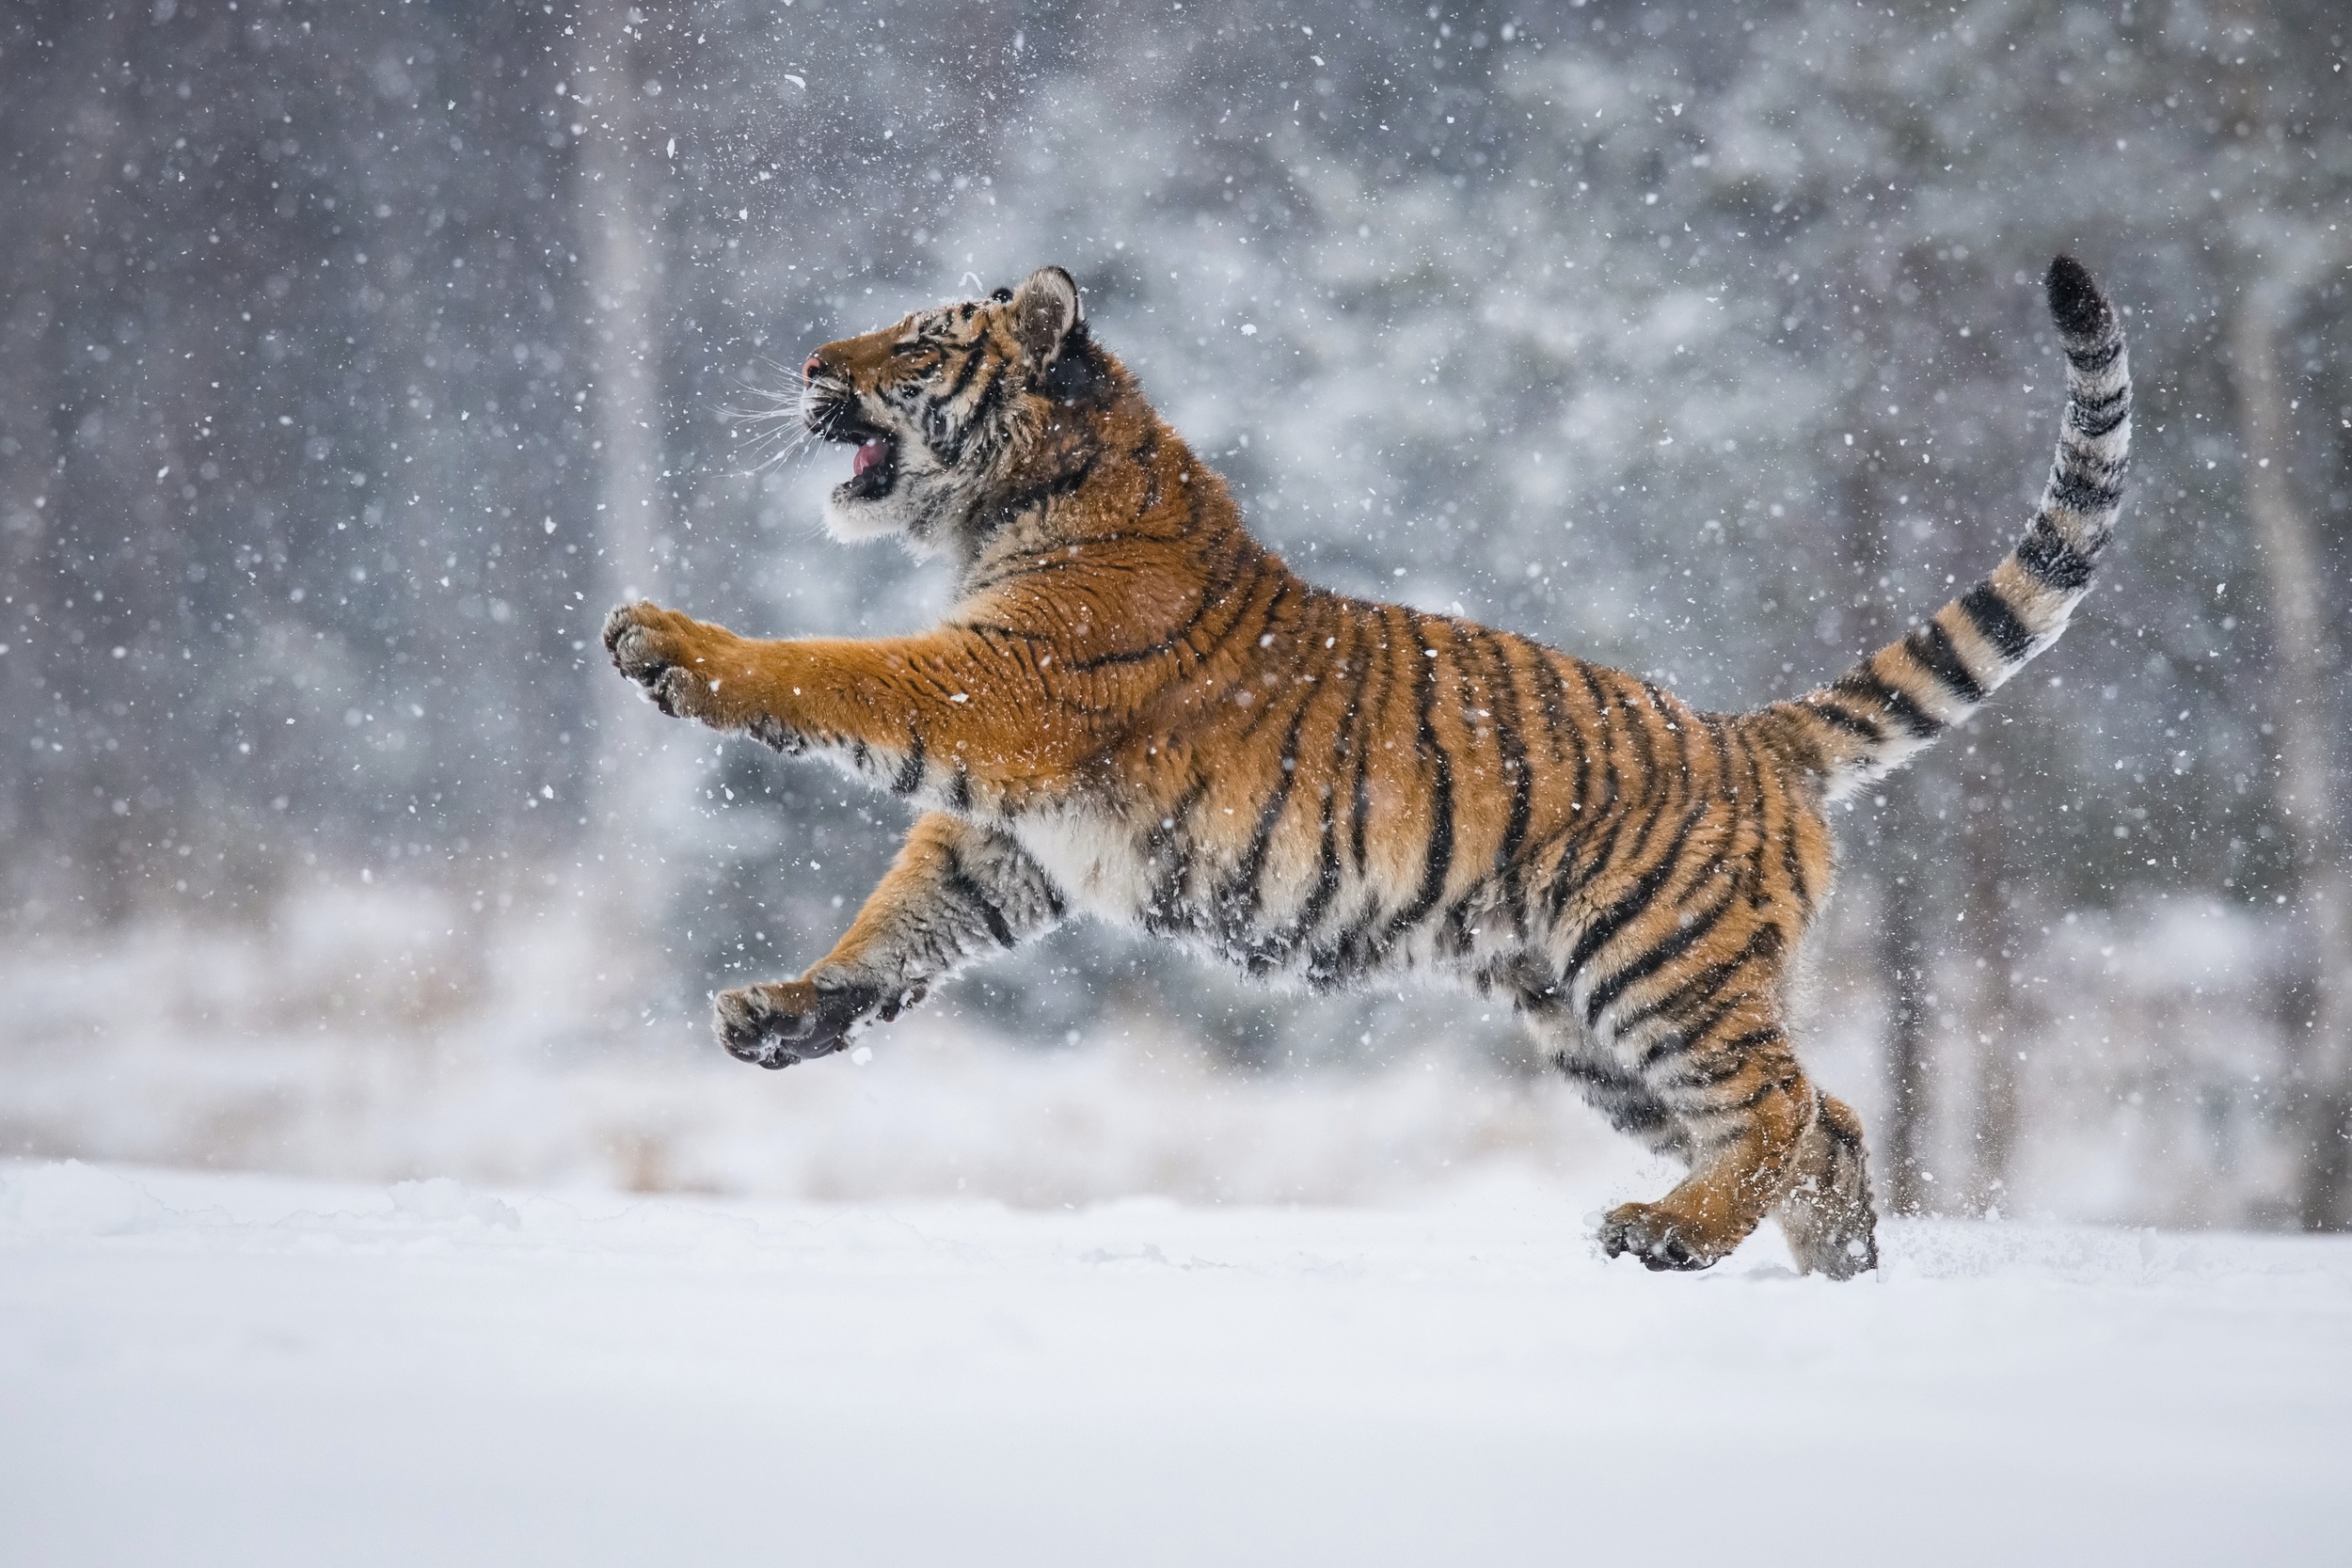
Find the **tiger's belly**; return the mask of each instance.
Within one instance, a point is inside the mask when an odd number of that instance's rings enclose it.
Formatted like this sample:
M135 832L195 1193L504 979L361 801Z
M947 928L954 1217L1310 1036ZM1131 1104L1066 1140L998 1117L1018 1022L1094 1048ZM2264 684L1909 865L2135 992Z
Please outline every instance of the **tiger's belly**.
M1252 862L1246 838L1232 841L1143 807L1124 810L1100 802L1068 802L1000 824L1048 876L1073 910L1177 942L1202 957L1276 984L1328 991L1417 970L1455 970L1474 974L1516 943L1493 940L1508 922L1460 918L1475 907L1467 898L1454 906L1454 919L1433 917L1404 927L1393 917L1413 890L1366 877L1335 858L1277 877Z
M1152 899L1154 884L1144 835L1125 815L1097 804L1075 802L1023 814L1006 826L1024 850L1041 867L1073 907L1117 925L1141 925Z

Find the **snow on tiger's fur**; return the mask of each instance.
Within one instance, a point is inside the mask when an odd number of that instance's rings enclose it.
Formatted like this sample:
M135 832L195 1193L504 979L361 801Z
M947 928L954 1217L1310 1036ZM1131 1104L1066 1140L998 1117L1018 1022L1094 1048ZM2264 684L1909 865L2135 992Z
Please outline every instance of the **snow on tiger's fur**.
M722 992L717 1027L731 1053L771 1068L829 1054L963 964L1083 912L1174 940L1263 977L1327 990L1412 973L1454 978L1510 1001L1561 1068L1615 1125L1691 1167L1664 1197L1612 1211L1600 1240L1655 1268L1704 1268L1775 1215L1802 1266L1843 1278L1876 1263L1861 1124L1804 1074L1787 1031L1783 984L1834 871L1824 803L1900 764L1969 713L2061 633L2114 528L2128 451L2130 385L2119 319L2083 267L2060 257L2046 282L2070 368L2057 464L2019 546L1983 581L1825 688L1745 716L1702 713L1652 685L1504 631L1315 589L1248 536L1226 485L1154 412L1125 368L1095 341L1070 275L1046 267L1013 291L926 311L811 356L799 414L813 436L856 446L851 476L829 497L827 525L844 539L892 535L956 565L956 601L930 632L874 640L752 640L647 603L614 610L604 633L616 665L666 712L823 757L923 808L899 857L834 950L799 979Z

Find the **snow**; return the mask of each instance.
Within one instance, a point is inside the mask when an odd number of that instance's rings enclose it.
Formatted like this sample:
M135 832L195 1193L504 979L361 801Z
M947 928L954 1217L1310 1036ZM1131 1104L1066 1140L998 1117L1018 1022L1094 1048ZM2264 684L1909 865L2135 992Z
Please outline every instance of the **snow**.
M1656 1276L1595 1256L1586 1214L1622 1194L1617 1178L1488 1173L1386 1207L1187 1207L1158 1197L1030 1211L938 1198L853 1205L470 1189L446 1178L383 1187L69 1163L0 1168L0 1561L232 1563L1355 1563L1594 1560L1795 1561L2340 1562L2352 1409L2352 1240L1932 1220L1887 1225L1882 1275L1844 1287L1795 1276L1769 1240L1698 1276Z

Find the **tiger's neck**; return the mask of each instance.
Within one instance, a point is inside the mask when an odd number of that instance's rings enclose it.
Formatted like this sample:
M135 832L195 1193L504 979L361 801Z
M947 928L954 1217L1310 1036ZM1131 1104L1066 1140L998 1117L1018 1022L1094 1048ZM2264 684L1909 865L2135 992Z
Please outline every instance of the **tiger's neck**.
M1227 485L1136 393L1088 411L1084 423L1047 433L1016 483L1000 491L999 515L979 537L947 622L1018 637L1055 660L1055 680L1079 679L1139 702L1140 693L1216 673L1260 650L1228 648L1229 634L1251 607L1309 593L1281 561L1248 536Z
M1121 370L1107 381L1117 394L1088 404L1065 407L1026 443L1023 454L966 531L970 546L958 573L958 598L970 599L1003 582L1051 573L1057 587L1101 576L1097 569L1132 572L1151 560L1196 565L1204 559L1260 555L1223 481L1149 404Z

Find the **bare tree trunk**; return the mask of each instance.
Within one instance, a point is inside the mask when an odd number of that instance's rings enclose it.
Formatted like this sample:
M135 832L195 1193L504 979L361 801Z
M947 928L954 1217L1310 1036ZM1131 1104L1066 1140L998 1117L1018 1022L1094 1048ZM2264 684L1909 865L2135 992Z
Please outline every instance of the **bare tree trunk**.
M1927 891L1905 825L1919 781L1914 776L1883 784L1870 808L1883 859L1878 883L1878 956L1894 995L1886 1042L1887 1114L1881 1136L1888 1209L1895 1213L1915 1213L1927 1207L1928 1175L1924 1160L1931 1103L1932 1061L1927 1032L1928 988L1920 906ZM1885 501L1866 446L1852 457L1839 488L1843 536L1849 562L1858 578L1851 602L1860 649L1891 640L1895 619L1880 587L1887 557ZM1867 399L1858 391L1849 396L1848 422L1868 430L1874 423Z
M1914 1214L1927 1209L1930 1185L1925 1146L1931 1099L1931 1061L1927 1032L1928 991L1925 950L1919 907L1923 892L1916 864L1901 866L1882 881L1880 959L1895 990L1888 1047L1888 1117L1883 1136L1889 1207L1895 1213Z
M628 5L602 0L581 8L572 82L572 111L580 126L575 204L593 324L596 542L600 590L586 610L596 754L591 778L588 900L599 917L615 1002L633 1009L652 975L642 968L657 944L646 941L660 914L660 822L682 809L691 786L693 747L690 737L669 734L630 685L608 671L597 637L604 607L658 594L666 563L660 481L663 440L658 304L661 274L661 211L644 121L640 77L648 68Z
M2327 688L2328 611L2321 595L2324 566L2317 531L2288 483L2294 442L2291 411L2280 380L2277 340L2292 321L2298 297L2321 274L2344 264L2347 247L2335 237L2307 236L2272 245L2273 268L2249 289L2232 325L2229 347L2247 445L2247 505L2258 541L2272 621L2274 674L2272 718L2280 742L2278 809L2290 836L2298 908L2310 926L2315 967L2312 1015L2293 1054L2294 1080L2302 1092L2305 1126L2297 1196L2298 1218L2307 1230L2352 1227L2352 903L2336 792L2342 782L2335 748L2343 713Z
M1971 1183L1974 1205L1980 1213L2004 1202L2017 1135L2019 1116L2019 1080L2011 965L2010 920L2003 891L2007 864L1994 832L1989 826L1974 825L1967 838L1970 863L1969 889L1965 910L1968 941L1979 965L1972 1004L1977 1064Z
M595 419L597 441L598 552L609 594L615 601L651 593L661 566L659 477L662 440L655 298L659 283L658 207L641 167L644 153L636 42L628 30L628 7L607 3L584 10L574 101L587 126L578 166L582 182L577 205L590 298L596 313Z
M81 24L72 46L50 68L48 90L10 105L0 124L6 137L37 148L54 135L57 179L45 192L40 180L26 181L4 209L13 238L0 271L0 578L10 589L9 616L0 623L0 641L10 642L9 679L0 680L0 732L16 747L35 733L55 697L59 657L48 632L72 588L60 587L60 490L70 454L71 420L63 410L74 269L84 265L98 196L113 178L126 129L119 100L89 94L86 86L124 56L134 19L128 8ZM101 844L114 833L92 833L57 801L87 791L92 782L64 768L23 764L20 751L0 792L0 907L14 907L43 881L60 848L73 854L82 894L107 918L124 913L122 880L103 874Z

